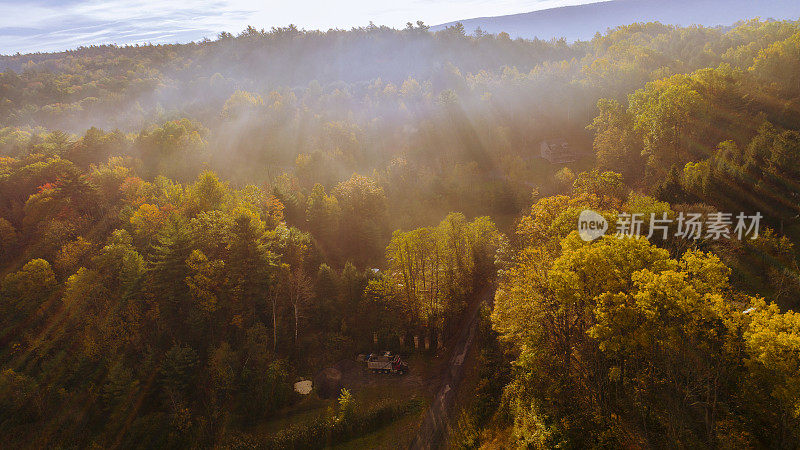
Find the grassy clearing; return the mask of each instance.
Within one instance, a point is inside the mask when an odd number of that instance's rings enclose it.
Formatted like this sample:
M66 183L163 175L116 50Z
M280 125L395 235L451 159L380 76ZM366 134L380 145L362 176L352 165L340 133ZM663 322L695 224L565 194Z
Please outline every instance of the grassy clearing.
M404 442L399 446L407 446L414 434L429 401L425 380L430 380L439 367L437 358L423 355L413 355L408 359L411 368L410 373L405 375L381 374L369 374L357 383L350 383L356 411L355 424L344 430L339 424L332 427L328 420L332 411L337 407L337 399L321 399L313 392L295 404L279 412L275 418L261 424L238 436L233 448L264 447L278 447L277 442L289 442L290 447L324 447L328 441L339 448L397 448L392 446L382 446L382 442L391 443ZM309 439L311 443L303 444L304 439Z
M389 449L408 448L415 435L418 427L427 410L428 404L426 403L419 412L403 417L376 431L337 445L332 448L339 450L350 449Z
M424 409L425 402L420 398L413 397L402 401L394 400L382 401L374 405L358 408L346 414L340 411L328 414L323 418L304 425L296 425L283 430L258 442L258 447L279 449L292 448L327 448L342 443L348 442L355 438L359 438L398 420L405 417L419 415Z

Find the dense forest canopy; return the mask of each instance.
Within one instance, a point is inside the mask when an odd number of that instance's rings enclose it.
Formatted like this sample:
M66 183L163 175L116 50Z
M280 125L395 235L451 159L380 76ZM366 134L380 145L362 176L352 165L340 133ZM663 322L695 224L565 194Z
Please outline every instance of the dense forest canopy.
M798 257L795 248L800 232L800 22L753 20L725 28L677 27L648 22L619 27L585 42L513 40L506 34L467 33L461 24L433 33L421 21L402 30L373 26L346 31L256 30L191 44L80 48L71 52L0 56L0 428L14 446L46 446L317 446L354 436L373 418L405 414L407 403L370 411L350 410L349 391L323 422L295 434L260 435L256 428L301 401L290 385L342 359L384 347L422 352L413 344L421 338L432 352L453 339L480 292L497 287L493 310L482 310L480 383L452 432L452 443L542 447L791 447L800 440L798 356L800 337ZM577 238L577 217L586 208L612 219L622 212L673 218L686 213L761 213L764 219L757 239L618 239L609 235L589 244ZM540 143L565 138L580 156L576 162L554 165L539 156Z

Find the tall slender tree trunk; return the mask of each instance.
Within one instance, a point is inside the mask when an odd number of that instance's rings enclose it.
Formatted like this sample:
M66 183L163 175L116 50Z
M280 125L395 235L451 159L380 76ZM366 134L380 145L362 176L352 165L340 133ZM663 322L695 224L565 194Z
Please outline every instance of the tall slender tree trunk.
M298 326L299 322L298 317L298 306L297 302L294 302L294 320L295 324L294 335L294 339L295 347L297 346L298 338Z
M277 296L273 294L272 301L272 307L273 329L273 353L276 353L277 343L277 323L276 310Z

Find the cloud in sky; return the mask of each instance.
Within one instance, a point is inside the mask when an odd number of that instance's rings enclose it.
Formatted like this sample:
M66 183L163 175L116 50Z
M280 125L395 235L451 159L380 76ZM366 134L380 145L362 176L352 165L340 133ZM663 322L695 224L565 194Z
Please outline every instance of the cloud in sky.
M0 54L7 54L71 49L82 45L103 44L170 43L196 41L206 37L213 38L221 31L237 33L250 24L260 29L294 24L306 29L348 28L355 26L365 26L370 22L399 28L409 21L422 20L431 25L461 19L519 13L559 6L589 3L595 0L411 0L403 2L378 0L298 0L294 1L278 0L193 0L173 3L162 0L31 0L23 4L17 0L0 0Z

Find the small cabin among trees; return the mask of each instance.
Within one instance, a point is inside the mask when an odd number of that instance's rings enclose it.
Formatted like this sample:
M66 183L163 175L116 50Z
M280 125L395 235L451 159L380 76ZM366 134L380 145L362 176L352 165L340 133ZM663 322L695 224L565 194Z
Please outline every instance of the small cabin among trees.
M540 150L540 156L552 164L562 164L576 161L577 157L567 141L563 139L554 139L550 140L541 141Z

